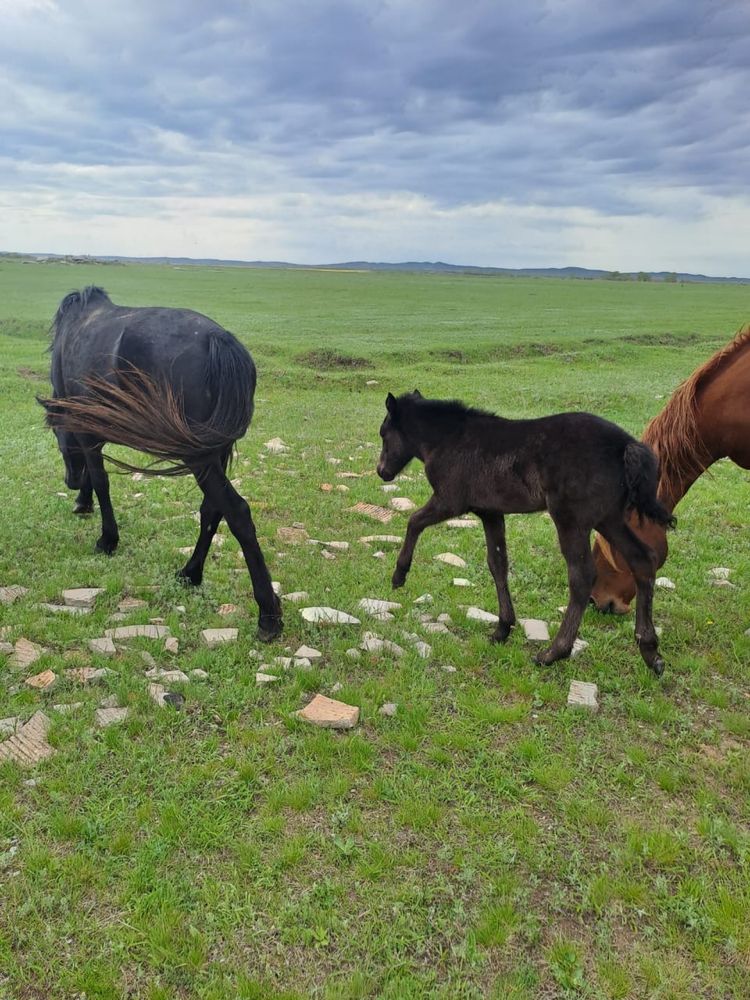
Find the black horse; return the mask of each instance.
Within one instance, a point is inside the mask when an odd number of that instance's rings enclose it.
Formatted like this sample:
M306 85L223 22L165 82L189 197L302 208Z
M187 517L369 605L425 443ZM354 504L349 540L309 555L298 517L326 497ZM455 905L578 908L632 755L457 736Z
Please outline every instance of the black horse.
M656 498L658 467L654 453L615 424L588 413L567 413L529 420L508 420L454 401L427 400L417 391L396 398L390 393L386 400L387 415L381 427L382 449L376 472L390 482L414 456L422 460L434 495L411 516L392 580L393 588L404 585L419 535L427 527L466 512L474 512L484 525L489 569L495 581L499 605L499 621L492 641L505 642L516 619L508 587L504 514L547 510L556 526L560 547L568 567L569 603L558 632L550 647L538 654L537 663L548 664L570 655L595 577L589 534L594 528L625 556L637 582L636 636L643 659L658 677L665 670L652 620L652 606L656 556L630 529L625 519L632 510L664 526L674 527L674 519Z
M193 554L177 575L189 584L200 585L211 541L223 516L243 549L259 611L259 638L270 642L282 629L281 604L275 595L248 506L228 480L226 471L236 441L244 435L252 418L256 371L250 354L233 335L208 318L191 310L163 308L128 308L115 305L102 288L90 287L68 294L60 304L52 324L51 365L52 398L38 400L46 408L48 425L54 429L65 465L65 485L79 490L74 512L82 515L93 511L92 492L97 494L103 527L96 549L110 555L120 541L101 451L106 442L119 443L150 454L165 463L142 470L155 476L193 473L204 496L200 510L200 532Z

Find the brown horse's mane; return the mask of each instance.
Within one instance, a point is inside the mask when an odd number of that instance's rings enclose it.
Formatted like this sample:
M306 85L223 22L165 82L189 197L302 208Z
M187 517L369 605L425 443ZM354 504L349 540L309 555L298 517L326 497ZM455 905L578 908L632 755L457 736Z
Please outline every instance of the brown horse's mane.
M643 439L658 455L660 462L660 496L668 491L670 486L687 476L698 477L714 460L715 456L711 455L699 434L697 416L698 402L697 397L699 385L717 372L720 367L738 352L750 344L750 324L742 328L729 343L719 350L679 385L661 412L649 422L643 433Z

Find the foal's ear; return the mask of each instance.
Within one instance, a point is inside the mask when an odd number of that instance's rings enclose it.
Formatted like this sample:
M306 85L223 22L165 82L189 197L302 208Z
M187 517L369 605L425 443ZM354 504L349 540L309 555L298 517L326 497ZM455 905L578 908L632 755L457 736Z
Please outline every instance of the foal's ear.
M394 417L396 412L397 406L397 401L393 394L389 392L386 398L386 408L389 413Z
M420 391L416 388L415 388L412 393L413 398L422 399L423 397Z

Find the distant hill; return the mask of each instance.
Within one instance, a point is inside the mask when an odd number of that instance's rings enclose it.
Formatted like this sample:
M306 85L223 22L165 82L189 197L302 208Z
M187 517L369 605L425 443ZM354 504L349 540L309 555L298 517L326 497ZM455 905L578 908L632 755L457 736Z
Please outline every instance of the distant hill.
M315 270L389 271L497 276L524 278L555 278L585 280L600 280L750 284L750 278L714 276L681 272L621 272L570 266L558 268L502 268L452 264L441 262L412 261L392 263L386 262L352 261L314 265L298 264L280 261L250 261L226 259L178 257L133 257L114 255L64 255L47 253L21 254L0 251L0 258L14 258L36 263L54 261L72 264L96 263L107 264L153 264L181 267L201 266L247 268Z

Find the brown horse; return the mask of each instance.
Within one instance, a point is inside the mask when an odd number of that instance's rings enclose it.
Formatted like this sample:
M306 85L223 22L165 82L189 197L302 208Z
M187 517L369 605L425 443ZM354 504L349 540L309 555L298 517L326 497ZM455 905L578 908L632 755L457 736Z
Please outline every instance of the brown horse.
M671 512L702 473L720 458L727 457L744 469L750 469L750 324L741 329L732 341L712 356L679 386L663 409L646 427L642 438L660 458L659 500ZM597 577L591 598L600 611L626 614L636 591L635 581L621 554L598 535L593 546ZM668 549L665 528L646 519L640 524L637 517L631 515L630 526L658 555L659 567L666 559Z

